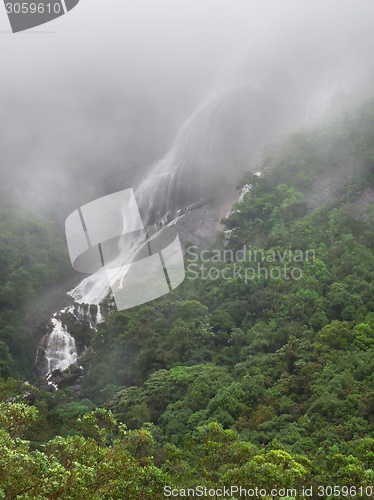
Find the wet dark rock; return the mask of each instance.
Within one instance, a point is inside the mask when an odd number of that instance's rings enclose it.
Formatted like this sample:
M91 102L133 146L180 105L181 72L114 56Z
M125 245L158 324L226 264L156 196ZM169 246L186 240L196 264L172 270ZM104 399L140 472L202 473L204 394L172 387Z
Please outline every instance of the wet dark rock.
M87 372L92 355L91 341L97 324L98 314L105 317L112 311L109 301L106 305L101 305L99 310L97 305L82 304L74 303L54 316L60 323L65 332L74 337L76 353L78 357L77 362L64 370L57 369L48 375L48 360L46 354L49 344L53 326L50 320L47 334L40 339L38 346L36 361L32 373L33 378L41 379L48 376L49 387L56 386L61 389L72 388L79 393L78 382L82 376L83 370L80 365L84 365ZM188 243L195 245L198 251L205 249L215 240L217 231L222 229L219 221L226 216L231 206L237 199L237 193L233 193L233 197L231 201L217 205L207 204L194 207L191 211L179 215L173 226L178 232L183 247Z
M215 239L218 231L222 230L220 220L226 217L233 203L237 202L238 196L235 192L231 201L224 203L220 205L206 204L191 211L183 215L173 224L173 228L178 232L178 234L183 248L188 242L197 247L197 253L208 247Z
M40 379L35 379L32 384L33 384L34 387L40 390L44 390L49 392L53 392L55 391L55 387L53 387L49 381L44 378Z
M80 374L75 374L71 375L64 375L61 380L57 381L57 385L59 389L64 389L69 388L74 385L76 385L76 381L80 380Z
M360 174L362 170L362 166L359 164L352 161L344 164L340 164L335 166L331 166L323 172L317 176L315 180L311 184L304 192L308 211L312 212L335 198L344 187L348 183L353 179L353 177Z
M72 365L71 365L62 373L67 374L65 373L74 374L80 374L83 372L83 368L79 365L78 364L74 364Z

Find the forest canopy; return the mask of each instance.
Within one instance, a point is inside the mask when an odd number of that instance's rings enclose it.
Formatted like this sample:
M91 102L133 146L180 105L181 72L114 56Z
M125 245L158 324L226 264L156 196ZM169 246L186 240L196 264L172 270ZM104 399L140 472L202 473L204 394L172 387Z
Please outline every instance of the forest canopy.
M0 388L0 498L106 498L152 499L164 498L164 487L187 488L250 483L253 487L299 488L303 485L367 486L373 484L374 431L374 293L374 215L372 205L374 189L374 102L367 103L339 115L314 129L296 132L265 152L259 175L248 173L240 185L243 195L224 222L226 228L197 263L209 268L237 270L227 278L220 272L216 279L193 279L191 255L186 251L187 279L173 292L149 304L110 314L94 333L83 384L84 398L75 398L69 389L47 392L25 383L32 342L27 324L30 300L45 287L58 283L68 267L64 247L47 224L34 221L12 208L1 208L0 356L2 381ZM249 261L218 260L219 252L243 250L294 256L308 251L314 257L293 262L302 271L298 279L270 278L272 269L280 263L265 259L261 263L268 270L249 280L241 280ZM332 188L320 195L319 181Z

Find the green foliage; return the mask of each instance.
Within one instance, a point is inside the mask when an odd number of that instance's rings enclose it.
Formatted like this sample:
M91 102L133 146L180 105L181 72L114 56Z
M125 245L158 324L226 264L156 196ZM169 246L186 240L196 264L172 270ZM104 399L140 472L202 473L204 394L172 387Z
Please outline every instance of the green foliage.
M140 500L146 498L161 498L162 488L169 480L168 476L152 464L152 458L148 459L147 465L141 465L127 448L137 450L144 447L142 433L126 437L126 430L120 425L116 436L112 437L106 427L114 428L117 424L109 412L102 411L84 416L85 432L95 437L73 436L65 438L57 437L50 441L43 447L43 451L32 451L27 441L13 438L26 424L26 420L36 419L37 413L35 408L22 405L16 403L0 408L0 498L21 498L25 500L46 500L50 498L76 500L84 498L95 500L104 499L128 498L132 500Z
M355 326L353 330L354 340L355 345L357 345L360 349L365 350L374 347L374 332L372 328L368 325L364 323L360 323L360 324Z
M240 465L242 477L257 477L259 484L295 485L317 474L322 484L346 475L352 480L368 480L368 467L355 452L373 429L374 389L372 377L374 340L374 233L372 220L357 208L356 201L364 189L373 184L374 126L374 103L350 112L315 130L294 134L264 159L262 177L250 175L242 182L253 186L224 222L230 235L224 246L218 241L209 251L210 258L194 263L184 284L174 292L146 306L111 315L98 331L90 375L85 381L87 393L99 404L104 404L132 430L151 424L154 431L156 456L163 457L162 447L169 442L169 451L182 469L199 426L220 425L223 431L237 431L241 442L259 447L269 446L277 440L284 449L272 455L267 452ZM357 175L337 196L315 211L310 210L307 203L311 184L321 173L338 165L357 165ZM301 268L301 279L267 279L266 272L283 263ZM226 272L229 277L189 279L202 264ZM257 265L256 254L261 256L262 274L246 281L243 277L247 266ZM339 454L345 458L333 472L328 461ZM223 258L231 252L241 251L241 261ZM349 477L347 469L359 471ZM301 455L300 461L292 458L292 454ZM181 471L169 465L176 475ZM201 461L195 470L204 469ZM214 482L213 474L205 479ZM108 383L112 389L108 397Z
M339 349L346 350L347 348L352 342L354 335L350 330L347 322L342 322L335 320L330 324L325 326L318 334L318 338L321 343L325 344L329 347L335 349Z
M268 488L298 488L302 485L364 485L373 484L374 442L371 437L374 430L374 235L372 211L359 208L363 191L374 184L374 102L337 116L321 127L293 134L264 157L261 176L247 175L242 184L251 183L251 188L226 219L227 240L218 240L208 251L209 258L192 263L184 283L173 292L144 306L111 314L93 336L89 372L84 381L85 400L76 401L66 392L45 393L15 380L0 381L0 498L126 498L138 500L163 498L164 485L180 488L238 484ZM0 213L2 232L0 266L0 375L16 372L31 345L24 321L29 301L44 285L53 283L63 267L62 253L56 254L56 241L47 228L10 211ZM314 180L331 169L357 166L353 180L324 205L312 212L309 202ZM221 273L214 279L193 279L193 270L214 267ZM297 267L301 274L293 280L285 272L273 279L268 278L278 266ZM80 324L69 326L81 343L89 343L92 337ZM262 272L246 280L246 268L260 264ZM239 251L242 259L229 259Z
M10 375L28 378L35 359L35 350L40 333L35 330L41 315L45 314L48 301L42 302L37 299L38 295L42 295L46 288L55 285L72 273L64 243L57 236L50 223L38 219L37 215L27 214L13 207L3 193L0 193L0 259L0 375L5 377Z

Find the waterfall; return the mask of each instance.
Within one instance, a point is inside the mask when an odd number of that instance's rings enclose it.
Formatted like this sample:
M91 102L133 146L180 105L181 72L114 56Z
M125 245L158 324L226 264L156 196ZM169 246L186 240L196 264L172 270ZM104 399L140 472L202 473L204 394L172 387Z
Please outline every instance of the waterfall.
M260 87L257 83L250 84L246 83L223 88L216 88L211 91L206 98L187 119L182 125L169 152L154 165L146 177L135 189L135 196L145 224L150 225L157 223L164 225L174 219L178 212L186 211L204 199L213 188L219 186L225 176L226 183L229 172L220 172L218 167L219 159L215 153L215 148L217 140L217 131L222 120L222 113L230 99L241 89L249 88L255 91Z
M272 101L269 93L257 82L251 82L214 88L203 101L183 123L169 151L164 157L151 167L144 179L134 188L135 196L144 226L158 225L163 226L173 223L177 218L200 204L206 203L213 198L224 201L225 188L235 186L237 173L227 161L227 156L236 151L237 145L234 140L230 150L225 142L221 143L225 136L220 129L230 100L242 90L250 92L246 96L251 110L250 117L251 127L245 131L245 142L250 145L250 153L257 154L261 148L274 139L276 129L285 129L275 123L277 114L272 107L276 100ZM82 280L79 285L68 293L76 304L86 304L97 305L96 322L89 310L74 306L68 311L79 320L88 321L92 329L104 319L99 306L107 297L111 291L106 271L102 269ZM53 331L46 336L47 342L45 353L48 363L48 373L56 369L64 370L78 361L77 349L73 338L59 319L57 314L52 319ZM316 91L308 101L301 104L308 116L320 114L328 105L337 87L331 85ZM125 279L129 266L123 266L116 277L120 281ZM244 153L247 162L250 155L247 148ZM261 127L262 119L266 125ZM221 154L226 150L226 156Z
M219 168L219 159L214 153L217 140L217 130L222 120L222 113L226 105L240 90L245 89L255 92L259 90L259 84L252 82L214 88L203 101L183 123L168 153L152 167L146 178L134 188L135 196L142 218L144 225L149 226L156 224L163 226L172 222L176 218L192 209L205 199L210 191L214 190L218 191L222 185L234 182L232 174L229 169ZM106 272L102 269L92 275L87 277L74 289L68 293L78 303L99 304L110 294L110 287ZM124 279L125 275L120 272L118 276L119 281ZM123 273L128 272L128 267L124 265Z
M83 321L89 324L90 328L96 330L97 324L101 323L104 319L101 313L101 308L99 304L95 306L97 308L96 312L93 312L90 307L86 307L81 304L76 308L70 308L74 310L74 315L78 321Z
M70 314L78 321L83 321L87 323L91 329L96 330L97 325L105 320L98 304L94 310L87 306L75 304L74 305L55 313L51 319L52 327L52 331L44 336L39 342L36 357L36 363L34 367L34 375L38 378L46 377L50 384L56 387L52 380L51 374L56 370L62 372L68 369L72 365L77 365L79 359L78 355L77 346L74 338L68 331L61 318L66 314Z
M268 143L275 135L277 111L271 108L275 102L268 90L258 82L252 81L214 87L181 126L169 151L165 156L151 167L147 175L134 189L136 199L144 225L149 226L156 224L162 226L172 223L175 219L199 205L211 201L212 196L224 202L224 186L230 186L231 191L237 181L235 168L241 168L227 163L227 158L221 158L222 151L220 142L223 140L222 125L227 117L228 104L234 104L234 98L241 99L239 105L246 103L250 106L247 119L251 126L245 139L248 146L245 153L247 159L251 154L256 154L261 147ZM68 293L79 303L99 304L110 294L110 285L105 271L101 270L86 278L74 289ZM326 108L330 102L327 97L322 100L321 95L331 97L336 90L336 86L328 85L317 89L310 99L302 102L304 111L300 114L300 118L305 119L305 107L314 114ZM262 119L263 114L269 122L266 127L257 129L257 125ZM124 275L117 277L123 279ZM236 152L235 148L230 153Z
M76 363L78 358L75 340L68 332L65 326L63 326L61 321L55 317L52 318L53 330L48 336L48 342L45 351L45 357L47 361L47 375L58 369L62 371L69 367L71 365Z

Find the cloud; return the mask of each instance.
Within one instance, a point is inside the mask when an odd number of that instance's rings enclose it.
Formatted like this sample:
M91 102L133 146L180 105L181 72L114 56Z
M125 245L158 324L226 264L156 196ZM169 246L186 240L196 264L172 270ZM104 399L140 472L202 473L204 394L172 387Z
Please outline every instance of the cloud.
M78 206L115 190L127 188L148 171L150 166L167 153L181 125L215 85L255 80L261 82L271 102L276 102L282 117L274 134L308 118L318 117L335 91L351 92L357 84L370 78L373 68L374 33L372 27L374 5L372 1L271 0L258 1L248 0L110 0L81 0L77 7L68 14L34 31L55 31L47 33L10 35L3 32L9 29L5 11L0 18L0 91L0 140L2 185L11 189L29 206L43 209L61 221ZM258 117L261 128L266 129L274 117L270 112L260 120L261 110L257 105L248 132L252 130L254 118ZM234 122L238 107L236 102L228 121Z

